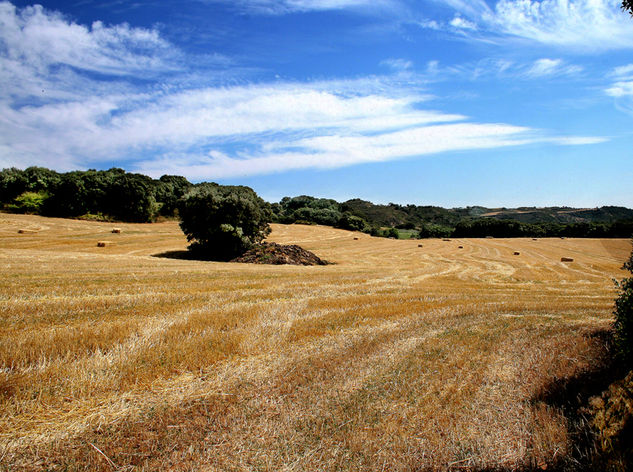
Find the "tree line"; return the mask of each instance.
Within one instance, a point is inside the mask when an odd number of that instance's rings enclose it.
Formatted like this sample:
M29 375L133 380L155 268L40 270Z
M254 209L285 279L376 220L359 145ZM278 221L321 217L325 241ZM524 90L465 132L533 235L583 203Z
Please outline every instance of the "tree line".
M5 211L39 214L48 216L141 222L151 222L159 218L177 218L187 202L194 204L185 197L194 191L215 195L215 199L226 200L244 198L260 210L254 212L258 218L261 213L271 222L327 225L343 229L363 232L376 236L397 238L404 236L423 238L450 237L567 237L625 238L633 235L633 210L621 207L605 207L589 210L578 210L566 208L525 208L510 210L504 208L497 211L479 206L448 209L432 206L401 205L397 204L378 205L359 199L353 199L345 202L309 196L285 197L279 202L270 204L262 200L248 187L226 186L210 183L193 184L182 176L164 175L157 179L120 169L76 171L61 173L42 167L30 167L23 170L15 168L3 169L0 173L0 204ZM225 212L236 211L229 205L223 207Z

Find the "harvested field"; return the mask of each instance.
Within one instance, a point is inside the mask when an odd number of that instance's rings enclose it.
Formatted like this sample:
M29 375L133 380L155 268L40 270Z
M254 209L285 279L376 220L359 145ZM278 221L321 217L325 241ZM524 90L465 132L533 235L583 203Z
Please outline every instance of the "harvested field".
M115 243L99 249L96 243L110 237L113 224L0 214L0 470L34 470L391 471L545 468L572 461L573 444L564 410L547 399L548 387L593 369L605 349L600 333L609 327L615 292L611 278L625 275L619 268L631 250L629 240L553 239L470 239L448 245L441 240L425 240L423 252L415 241L381 239L320 226L274 225L270 240L282 244L296 244L335 264L324 266L275 266L194 261L153 255L183 252L187 243L176 222L147 225L121 224ZM18 229L34 227L38 233L17 234ZM562 257L573 256L574 263L560 263Z

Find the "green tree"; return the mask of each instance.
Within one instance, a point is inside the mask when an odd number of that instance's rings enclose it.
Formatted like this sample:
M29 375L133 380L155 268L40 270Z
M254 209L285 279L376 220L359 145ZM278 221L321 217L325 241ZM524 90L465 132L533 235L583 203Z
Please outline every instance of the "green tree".
M18 213L35 214L40 214L45 201L49 196L44 190L39 192L25 192L15 198L14 202L7 207L9 211Z
M338 229L339 228L355 231L367 232L370 231L370 227L365 220L348 212L344 212L340 218L337 224Z
M212 183L199 184L184 196L179 207L180 225L188 240L193 243L188 248L199 257L214 260L229 260L243 253L254 245L261 242L270 232L270 223L272 216L269 204L260 198L251 188L242 186L222 186Z
M159 213L163 216L175 216L177 212L178 202L184 195L188 191L191 189L192 185L185 177L172 175L162 175L159 180L155 182L155 196L156 200L159 205Z
M153 220L157 210L157 206L153 191L154 183L152 179L144 175L125 173L117 176L113 181L107 192L107 200L109 204L108 213L120 220L134 222L149 222Z
M22 170L13 167L3 169L0 173L0 202L5 203L11 202L18 196L28 190L27 185L27 179Z
M619 295L615 302L615 321L614 325L615 331L615 339L618 352L623 360L629 367L633 367L633 277L627 277L616 284L619 290ZM633 274L633 250L628 260L622 268Z
M632 16L633 14L633 0L623 0L622 5L622 9L629 12Z

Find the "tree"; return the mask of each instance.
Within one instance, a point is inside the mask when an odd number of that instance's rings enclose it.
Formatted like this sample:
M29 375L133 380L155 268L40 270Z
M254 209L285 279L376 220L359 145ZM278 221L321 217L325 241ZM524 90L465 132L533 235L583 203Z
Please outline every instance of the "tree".
M184 196L179 207L180 225L188 240L193 243L188 248L200 258L215 260L229 260L242 254L254 245L260 243L270 232L270 223L272 216L269 204L260 198L251 188L242 186L221 186L210 182L198 185Z
M6 207L10 211L17 213L36 214L40 214L43 206L49 195L44 191L38 192L26 192L15 198L14 202Z
M624 361L629 367L633 367L633 277L627 277L616 284L619 290L619 295L615 302L615 321L614 325L616 346L619 354ZM622 268L633 274L633 250L628 260Z
M0 202L5 203L11 202L18 196L28 190L28 183L23 171L14 167L3 169L0 173Z
M626 11L627 11L633 15L633 0L623 0L621 8Z
M113 181L107 192L107 199L109 204L108 213L120 220L143 223L152 221L158 208L153 193L153 181L150 177L140 174L125 173L117 176Z

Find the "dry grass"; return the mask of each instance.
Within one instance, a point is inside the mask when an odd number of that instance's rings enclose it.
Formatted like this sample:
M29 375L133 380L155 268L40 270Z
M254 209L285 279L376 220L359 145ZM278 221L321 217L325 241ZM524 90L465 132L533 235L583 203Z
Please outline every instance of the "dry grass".
M631 249L626 240L486 239L423 242L378 239L324 227L275 225L271 241L298 244L336 265L314 267L246 265L157 258L151 255L185 249L186 242L176 223L122 226L116 243L99 249L96 243L111 234L112 224L0 214L0 469L17 470L203 470L215 471L368 470L394 471L542 467L570 457L571 443L563 411L539 398L547 385L591 368L602 347L594 333L610 325L614 291L611 277L622 277L619 267ZM38 232L17 234L17 228L34 228ZM560 263L562 257L573 256L575 263Z

